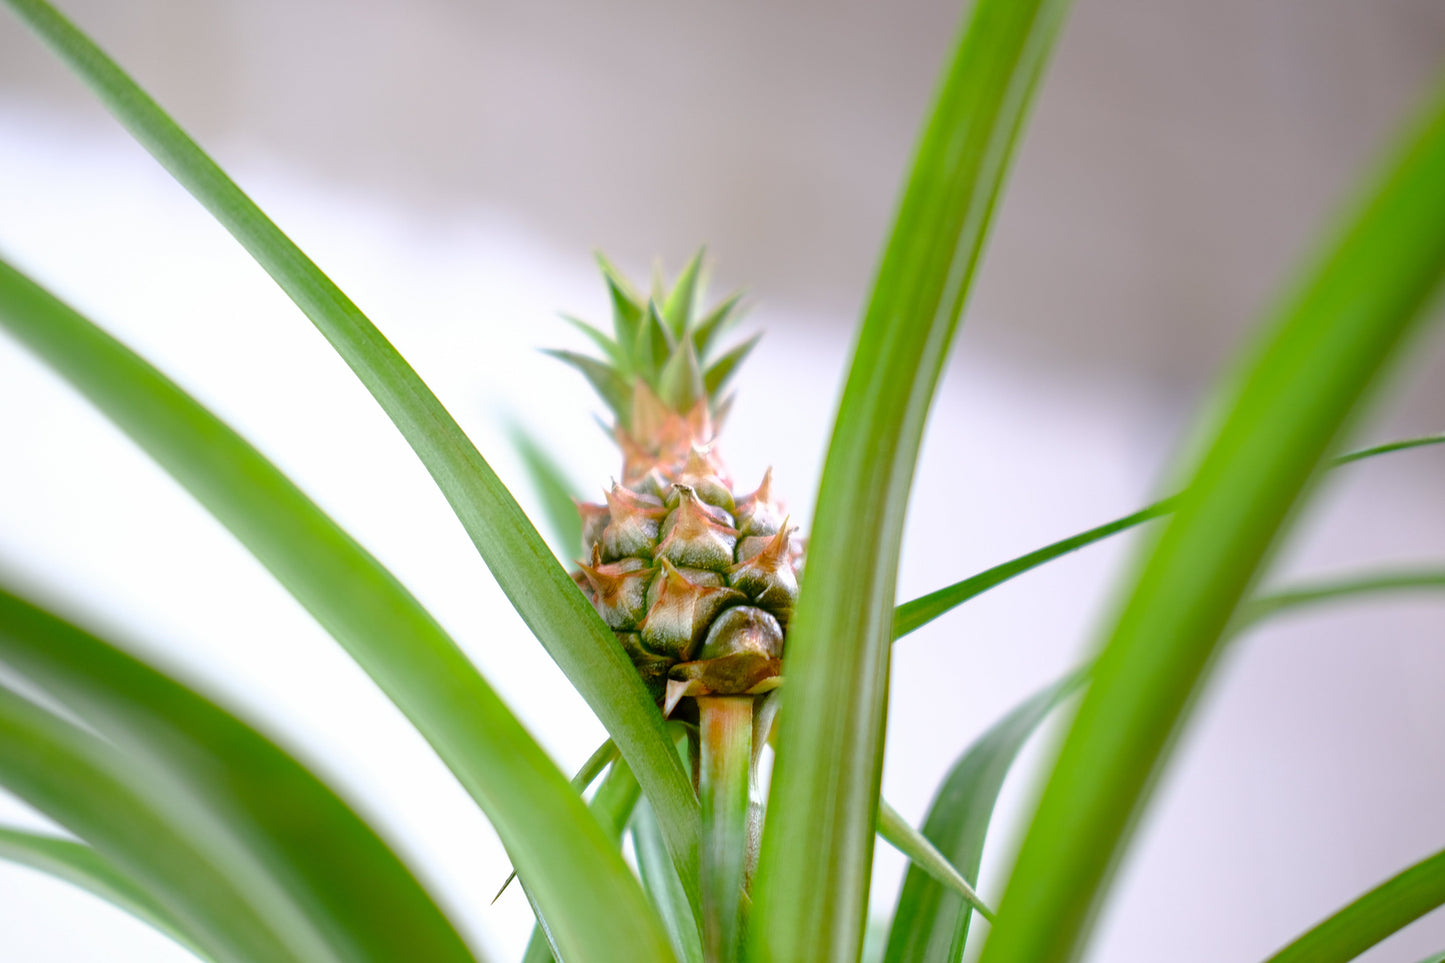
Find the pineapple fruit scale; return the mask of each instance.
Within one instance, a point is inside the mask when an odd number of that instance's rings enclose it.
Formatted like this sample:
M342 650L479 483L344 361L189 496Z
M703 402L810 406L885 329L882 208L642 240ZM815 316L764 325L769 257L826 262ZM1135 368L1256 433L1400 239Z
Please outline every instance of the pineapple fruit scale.
M667 291L655 280L651 297L643 299L611 265L599 257L612 302L614 336L569 317L603 352L605 360L565 351L547 352L583 372L610 408L616 420L608 429L624 456L620 480L614 480L602 503L579 503L583 532L583 557L574 578L612 630L667 716L687 696L756 694L778 686L788 623L797 597L802 546L773 492L770 468L755 491L740 496L718 454L715 438L732 398L717 399L758 338L754 337L709 361L718 338L735 315L736 295L702 316L697 313L701 251Z

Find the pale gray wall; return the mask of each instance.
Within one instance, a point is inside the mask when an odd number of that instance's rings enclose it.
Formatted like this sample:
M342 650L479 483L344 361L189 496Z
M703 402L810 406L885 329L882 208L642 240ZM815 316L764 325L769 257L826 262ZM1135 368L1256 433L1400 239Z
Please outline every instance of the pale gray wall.
M258 151L374 192L442 208L473 200L500 206L565 249L605 248L624 264L646 265L656 253L675 263L703 240L713 245L721 278L851 325L866 284L917 123L959 15L957 3L602 3L342 2L338 0L75 0L65 5L211 144ZM1191 390L1207 379L1299 254L1331 205L1445 61L1445 5L1435 0L1082 0L1072 13L1008 195L973 308L988 324L968 337L982 350L1005 350L1029 361L1097 366ZM21 30L0 25L0 95L41 99L95 115L84 95Z

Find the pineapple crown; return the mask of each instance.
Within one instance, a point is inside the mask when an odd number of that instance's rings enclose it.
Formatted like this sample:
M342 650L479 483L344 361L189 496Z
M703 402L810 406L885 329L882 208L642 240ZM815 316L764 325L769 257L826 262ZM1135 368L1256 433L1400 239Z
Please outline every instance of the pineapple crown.
M614 333L611 337L592 325L564 313L563 318L584 333L603 352L604 360L563 349L545 352L578 370L585 376L615 415L618 434L641 440L652 434L658 415L668 413L714 428L722 424L732 399L721 394L761 334L718 354L718 339L736 318L740 294L735 293L705 313L700 310L703 299L703 249L699 249L668 290L655 273L650 297L642 297L631 284L600 252L596 257L610 294Z

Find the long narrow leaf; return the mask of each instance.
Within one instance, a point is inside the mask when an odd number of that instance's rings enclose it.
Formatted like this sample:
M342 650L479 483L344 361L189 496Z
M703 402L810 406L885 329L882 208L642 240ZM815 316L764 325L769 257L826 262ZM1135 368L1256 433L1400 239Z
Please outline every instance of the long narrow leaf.
M942 854L928 837L913 827L885 800L880 800L879 809L878 835L910 859L912 869L918 869L966 901L989 920L994 918L993 912L979 896L968 879Z
M579 958L615 958L617 943L665 947L665 938L636 881L560 773L445 632L394 577L252 447L142 359L0 261L0 323L65 376L162 465L245 544L347 650L414 723L484 809L543 907L556 917L558 939L578 947Z
M267 866L271 885L302 913L328 944L333 959L382 963L410 953L441 961L473 961L473 956L444 915L402 862L340 798L292 757L238 719L187 688L76 627L0 589L0 665L40 689L135 758L144 759L211 814L218 836L231 839Z
M639 872L646 891L662 918L681 963L704 963L698 925L676 872L668 855L655 819L646 800L642 800L633 814L632 831Z
M143 760L125 759L114 746L0 685L0 785L88 843L154 899L212 958L225 963L320 963L337 959L293 908L271 891L262 869L224 833L213 832L213 819L191 798Z
M777 760L758 874L751 938L757 960L850 959L857 957L865 928L886 705L889 648L903 516L925 422L1024 116L1067 5L1061 0L978 0L953 55L921 141L863 321L835 426L820 489L803 594L788 638L789 707L781 714Z
M1262 619L1290 609L1322 602L1342 601L1356 596L1407 591L1432 591L1445 589L1445 568L1375 573L1293 586L1252 599L1240 609L1234 629L1238 631Z
M921 597L899 605L895 611L893 633L895 640L914 631L967 601L1015 577L1067 554L1170 513L1176 505L1176 499L1168 499L1065 539L1060 540Z
M7 827L0 827L0 859L26 866L71 884L104 900L144 922L173 940L201 959L209 959L207 954L170 912L108 859L88 845L51 835L33 833Z
M4 0L96 94L103 103L153 156L224 225L319 329L381 405L430 472L508 598L611 735L647 793L691 897L696 898L698 805L665 732L663 721L641 679L607 627L552 555L517 503L441 403L375 326L134 81L45 0Z
M1003 782L1024 744L1048 715L1087 681L1087 672L1080 669L1032 695L971 744L950 769L938 791L923 824L923 833L968 881L976 883L989 824ZM918 868L911 866L905 877L888 940L884 963L907 963L924 960L951 963L961 957L972 916L970 905Z
M1242 378L1237 392L1176 513L1152 551L1097 665L1095 675L1044 792L982 958L985 963L1047 963L1077 959L1142 808L1234 614L1336 440L1398 346L1420 322L1445 273L1445 103L1441 99L1381 187L1296 295L1286 302Z
M1445 904L1445 849L1403 871L1352 902L1271 957L1267 963L1345 963L1425 914Z
M1089 670L1087 666L1040 690L1005 716L967 748L951 768L940 787L923 825L923 833L968 880L975 883L991 817L1002 783L1023 745L1051 712L1086 683ZM909 868L895 913L885 957L886 963L910 963L915 960L957 961L963 952L971 918L970 908L917 868ZM1294 587L1254 598L1242 608L1231 633L1239 633L1266 619L1303 608L1385 592L1445 589L1445 569L1365 575Z
M1177 504L1177 496L1157 502L1138 511L1033 551L924 596L899 605L894 615L894 639L901 638L967 601L1015 577L1072 552L1172 512ZM1433 435L1396 441L1350 452L1334 459L1331 468L1386 454L1445 443L1445 435Z
M556 546L562 558L574 557L582 545L582 533L581 518L573 498L578 489L555 459L540 442L519 425L513 425L511 436L542 503L542 508L556 542Z
M616 758L589 805L590 810L614 844L620 847L623 833L638 802L641 788L623 759ZM550 963L555 957L551 940L540 924L535 929L524 954L523 963Z

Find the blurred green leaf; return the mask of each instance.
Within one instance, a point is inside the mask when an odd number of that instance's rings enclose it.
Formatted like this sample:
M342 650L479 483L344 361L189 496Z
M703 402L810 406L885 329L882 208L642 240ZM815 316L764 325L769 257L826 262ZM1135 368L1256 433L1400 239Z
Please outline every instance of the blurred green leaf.
M1271 957L1267 963L1346 963L1433 909L1445 904L1445 849L1408 868L1352 902Z
M440 402L364 314L264 214L143 90L96 46L44 0L4 0L96 94L146 149L224 225L320 330L388 414L434 478L510 602L608 730L647 793L691 898L696 898L698 805L664 730L663 720L644 684L608 628L550 551L505 487ZM469 729L462 742L475 742L486 727ZM404 633L393 637L392 646L405 645L409 638ZM429 700L418 712L442 711ZM450 748L441 754L455 765ZM468 665L461 676L476 675ZM481 788L464 778L474 793Z
M558 936L584 955L610 952L596 934L613 930L618 943L665 944L665 937L630 872L558 771L447 634L394 577L250 445L142 359L0 261L0 324L70 381L215 515L277 578L345 648L410 719L484 809L543 906L556 915Z
M559 360L581 373L619 420L626 424L632 407L632 388L612 366L583 354L561 349L541 349L543 353Z
M606 280L613 312L615 339L619 347L628 357L632 359L632 350L645 310L645 301L635 291L622 273L615 268L600 252L595 252L594 257ZM625 374L635 373L637 363L634 359Z
M863 321L823 473L802 593L788 640L788 709L780 716L777 757L749 935L757 962L857 958L865 928L881 759L899 543L922 431L1022 123L1067 4L1059 0L981 0L972 9L931 111Z
M165 912L214 959L223 963L320 963L339 960L292 905L285 901L247 850L237 850L234 838L215 830L213 815L146 761L124 757L116 747L0 685L0 785L89 844L160 904Z
M1350 452L1335 459L1334 464L1341 465L1389 453L1423 447L1445 444L1445 434L1436 434L1394 441Z
M916 829L885 801L880 799L879 808L878 835L897 849L910 860L912 870L917 869L964 900L988 919L993 920L993 913L978 895L971 884L927 836Z
M614 758L607 775L589 805L590 810L613 842L620 848L623 833L638 802L641 788L623 759ZM530 939L523 958L524 963L548 963L555 958L546 933L539 924ZM593 761L599 756L594 754Z
M586 322L571 315L563 313L560 317L569 324L585 335L604 355L612 365L622 372L628 370L629 362L619 345L605 334Z
M955 763L938 790L923 827L923 833L969 882L975 882L993 810L1004 779L1024 744L1049 713L1086 684L1090 667L1083 667L1031 696L971 744ZM959 960L963 951L971 918L970 909L921 870L909 868L889 936L886 963L908 963L915 960ZM1327 602L1345 601L1368 594L1445 588L1445 569L1392 573L1372 573L1293 587L1254 598L1244 606L1230 631L1237 634L1270 617Z
M573 494L580 490L555 458L521 424L512 424L510 433L514 445L521 456L531 481L541 500L543 513L552 530L560 558L569 559L580 550L582 543L581 520Z
M213 835L247 855L242 860L215 863L216 868L244 879L250 862L266 867L266 883L305 916L305 928L329 945L329 958L381 963L412 952L434 960L472 961L473 957L445 916L402 862L340 798L296 760L244 723L192 691L97 638L0 589L0 666L42 691L132 757L139 758L207 815Z
M607 766L618 757L616 747L610 740L606 740L584 763L582 767L575 773L570 782L572 789L580 795L584 793ZM493 898L492 903L497 901L516 877L516 872L512 871L508 876Z
M690 411L703 395L704 388L703 377L692 345L689 340L681 348L670 355L659 376L658 386L660 399L672 410L685 412Z
M953 765L938 790L923 826L923 833L967 880L976 883L991 817L1003 782L1023 746L1053 709L1080 689L1087 680L1087 670L1078 670L1033 694L973 742ZM973 913L967 903L917 867L909 867L889 934L885 963L912 963L916 961L956 961L961 958Z
M742 296L740 291L728 297L700 320L693 332L693 340L698 357L704 361L709 357L709 353L716 338L736 321L737 316L736 309Z
M709 397L716 397L722 392L748 355L762 338L760 333L748 339L727 352L708 368L704 376L704 386Z
M653 385L659 383L663 368L671 355L672 342L671 334L662 318L655 300L650 300L639 324L634 351L634 356L639 377Z
M26 866L67 882L129 913L172 939L199 958L206 960L211 958L160 903L154 899L111 861L87 845L67 839L0 826L0 859Z
M638 804L633 816L632 827L639 872L645 889L662 918L679 959L683 963L704 963L698 927L675 869L664 846L657 824L645 799Z
M901 638L957 606L1008 580L1062 556L1172 512L1177 504L1178 495L1155 503L1140 510L993 567L961 581L898 606L894 618L894 639ZM1334 459L1329 467L1337 467L1385 454L1445 443L1445 435L1434 435L1395 441L1350 452Z
M1438 100L1390 172L1301 287L1283 304L1240 377L1231 378L1233 400L1175 513L1150 555L1102 655L1034 817L981 960L985 963L1044 963L1077 959L1135 824L1234 614L1333 446L1400 344L1423 318L1445 271L1445 101Z
M699 277L706 249L702 247L698 251L679 274L662 307L662 313L675 339L680 343L687 335L691 324L694 307L699 291Z
M1264 618L1302 606L1322 602L1345 601L1363 595L1421 590L1426 591L1445 589L1445 568L1373 573L1298 585L1256 597L1241 607L1232 630L1238 632Z

